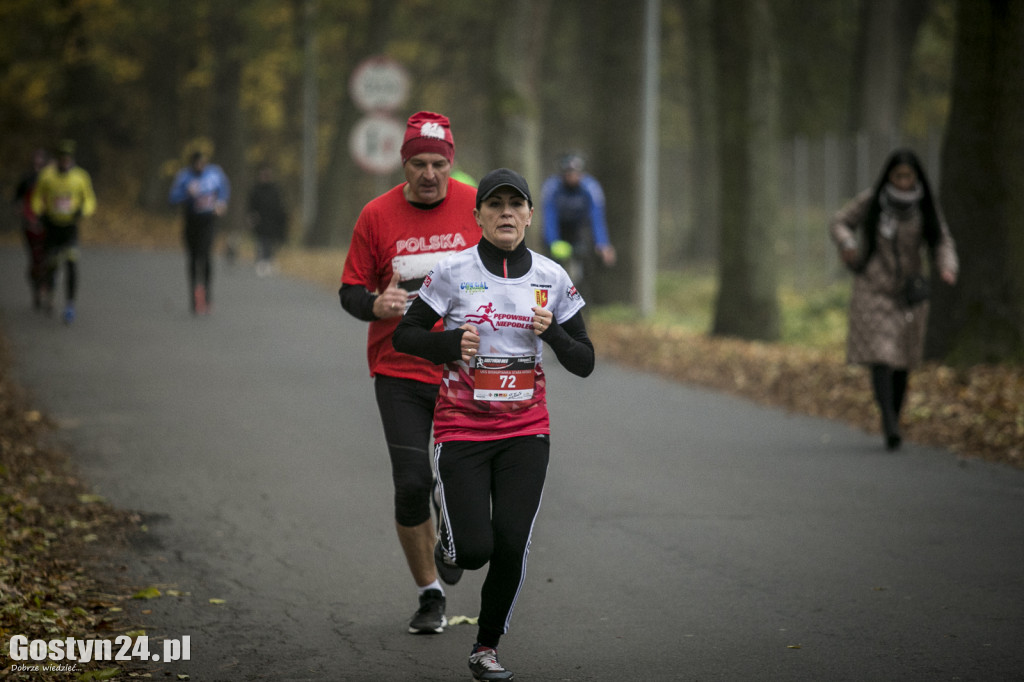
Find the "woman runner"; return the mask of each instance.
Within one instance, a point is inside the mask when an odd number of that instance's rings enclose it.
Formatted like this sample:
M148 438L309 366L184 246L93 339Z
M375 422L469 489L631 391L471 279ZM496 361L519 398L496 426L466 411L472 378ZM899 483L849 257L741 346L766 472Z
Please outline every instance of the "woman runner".
M508 625L524 580L532 530L541 501L549 455L549 419L546 404L543 346L545 342L568 371L585 378L594 368L594 351L580 312L585 303L560 265L526 248L523 240L534 211L527 180L512 170L498 169L484 177L478 187L474 215L483 232L478 245L440 261L426 278L418 295L392 337L395 349L445 365L435 410L435 461L442 518L435 558L441 580L454 584L465 569L489 568L482 588L477 640L469 656L469 666L477 682L515 679L498 661L496 648ZM430 332L437 319L443 320L444 331Z

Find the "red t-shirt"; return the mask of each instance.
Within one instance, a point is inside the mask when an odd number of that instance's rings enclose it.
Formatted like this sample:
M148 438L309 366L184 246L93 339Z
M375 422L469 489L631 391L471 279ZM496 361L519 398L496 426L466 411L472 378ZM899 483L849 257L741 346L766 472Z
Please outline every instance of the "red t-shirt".
M407 201L403 195L404 183L375 198L364 207L357 221L344 267L341 282L346 285L360 285L372 292L382 292L390 282L393 272L397 271L400 277L399 286L409 292L408 306L417 295L422 281L440 259L479 243L480 229L474 218L476 190L471 186L449 178L446 195L440 204L428 209L418 208ZM441 367L421 358L397 352L392 345L392 335L401 317L369 322L367 355L371 377L379 374L437 384L441 382Z

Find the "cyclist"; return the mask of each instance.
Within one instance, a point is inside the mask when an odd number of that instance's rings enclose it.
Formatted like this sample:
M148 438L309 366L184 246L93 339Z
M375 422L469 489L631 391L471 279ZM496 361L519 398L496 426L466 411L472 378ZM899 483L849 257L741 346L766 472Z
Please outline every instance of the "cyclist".
M571 153L563 156L559 163L559 173L549 176L542 185L542 204L545 243L551 255L565 267L573 281L581 291L588 293L587 278L598 262L610 268L616 261L616 253L608 238L605 211L605 195L599 182L585 170L585 162L581 154Z

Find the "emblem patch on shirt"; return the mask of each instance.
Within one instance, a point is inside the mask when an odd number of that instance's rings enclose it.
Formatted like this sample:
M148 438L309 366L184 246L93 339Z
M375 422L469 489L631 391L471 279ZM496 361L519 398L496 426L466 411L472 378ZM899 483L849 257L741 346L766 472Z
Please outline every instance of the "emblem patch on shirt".
M535 291L535 298L536 302L539 307L545 307L548 302L548 291L539 289Z

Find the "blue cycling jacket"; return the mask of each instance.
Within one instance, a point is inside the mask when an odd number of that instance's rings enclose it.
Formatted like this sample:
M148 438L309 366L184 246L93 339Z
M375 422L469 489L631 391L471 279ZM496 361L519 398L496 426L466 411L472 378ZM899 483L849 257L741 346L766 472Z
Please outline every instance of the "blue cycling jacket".
M605 198L600 183L592 176L584 173L578 188L567 187L559 174L555 174L546 179L542 186L542 204L545 242L548 246L560 239L576 244L582 243L585 237L591 237L594 245L600 248L609 246L605 213Z

